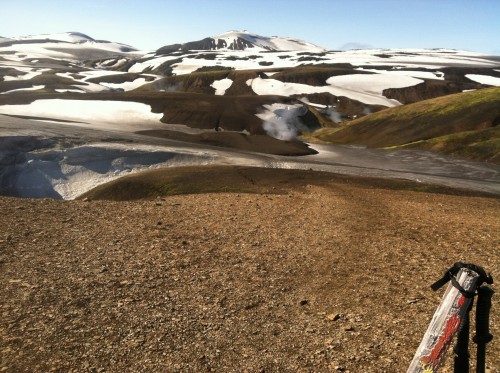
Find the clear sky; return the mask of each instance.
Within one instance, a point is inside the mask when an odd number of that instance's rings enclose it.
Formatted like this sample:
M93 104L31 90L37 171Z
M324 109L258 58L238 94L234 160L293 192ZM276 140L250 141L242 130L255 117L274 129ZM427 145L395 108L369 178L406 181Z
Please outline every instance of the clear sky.
M28 0L0 0L0 36L9 37L70 31L78 31L95 38L125 43L146 50L156 49L164 45L197 40L231 30L246 30L265 36L290 36L309 41L329 49L338 49L351 42L361 46L383 48L433 48L440 47L471 50L500 56L500 0L252 0Z

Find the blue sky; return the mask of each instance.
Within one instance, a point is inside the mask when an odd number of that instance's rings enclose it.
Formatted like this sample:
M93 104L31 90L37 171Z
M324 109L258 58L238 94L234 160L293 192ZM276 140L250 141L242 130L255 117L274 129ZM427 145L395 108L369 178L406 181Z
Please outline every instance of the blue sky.
M309 41L329 49L337 49L348 43L358 43L362 45L383 48L396 48L443 47L469 50L500 55L500 0L272 0L255 0L251 1L235 0L107 0L26 0L20 1L0 0L0 36L10 37L34 34L73 31L83 32L94 38L126 43L141 49L150 50L169 44L196 40L231 30L246 30L266 36L291 36Z

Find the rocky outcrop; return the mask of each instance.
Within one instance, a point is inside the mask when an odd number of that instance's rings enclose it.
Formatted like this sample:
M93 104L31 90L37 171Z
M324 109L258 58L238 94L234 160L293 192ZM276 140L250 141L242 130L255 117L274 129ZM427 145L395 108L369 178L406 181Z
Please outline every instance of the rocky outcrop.
M421 83L414 86L399 88L391 88L383 90L383 95L388 98L397 100L403 104L407 104L443 96L455 93L459 93L466 90L478 89L484 87L481 84L473 82L463 82L459 83L454 81L426 79Z
M476 82L466 77L469 74L474 74L491 76L500 78L500 72L490 68L451 67L447 67L440 70L443 74L444 80L424 79L424 82L413 86L401 88L391 88L383 91L383 95L389 98L397 100L403 104L413 103L419 101L462 92L468 90L480 89L488 86ZM427 71L425 68L421 71Z
M175 44L169 45L159 48L156 52L157 55L169 54L178 51L182 51L184 52L192 50L216 50L220 49L239 50L244 50L253 47L253 44L246 40L241 38L236 38L233 42L228 44L224 39L205 38L200 40L186 43L182 44Z
M310 103L324 105L335 108L335 111L340 114L343 119L346 119L359 117L385 109L386 107L378 105L370 105L342 96L338 97L326 92L321 93L305 94L290 96L299 99L307 99Z

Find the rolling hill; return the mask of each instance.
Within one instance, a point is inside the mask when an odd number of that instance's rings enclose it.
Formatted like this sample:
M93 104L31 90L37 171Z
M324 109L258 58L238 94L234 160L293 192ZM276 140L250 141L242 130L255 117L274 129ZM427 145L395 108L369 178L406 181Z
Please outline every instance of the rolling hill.
M500 143L499 135L500 113L500 88L489 88L463 93L450 95L384 110L349 122L337 128L324 128L317 131L313 134L313 138L332 143L341 144L360 144L372 147L390 147L437 150L474 159L499 163Z
M298 167L298 162L308 162L316 156L329 166L353 162L355 167L348 172L359 172L361 166L378 167L379 161L373 163L369 150L362 155L347 155L347 159L334 152L297 141L296 137L324 127L318 134L337 132L345 137L343 143L360 142L375 146L431 149L493 162L497 151L497 100L490 105L451 105L448 100L441 101L446 109L433 110L435 103L412 107L423 100L465 91L476 90L470 97L499 91L482 89L500 84L500 65L497 58L478 53L448 49L384 49L329 51L302 40L292 38L260 36L249 32L230 32L192 42L167 46L145 53L125 44L97 40L83 32L0 38L0 123L4 126L0 139L15 145L23 127L29 135L29 141L49 140L53 157L50 169L70 170L66 165L82 152L90 156L84 161L78 157L76 169L89 167L95 157L110 159L99 175L90 169L96 180L114 176L123 171L161 164L170 156L176 164L187 158L191 162L205 162L207 158L200 149L209 149L209 160L236 158L258 158L257 164L285 167ZM10 155L6 164L10 171L0 175L7 190L20 190L16 175L33 171L42 179L50 181L43 190L57 190L60 196L73 196L74 179L67 175L63 178L53 178L56 174L39 172L46 165L35 148L28 157L21 149L13 149L14 154L20 154L19 164L13 164ZM373 131L366 127L366 137L348 134L352 129L345 121L377 118L378 112L383 123ZM139 147L128 154L129 141L150 146L169 144L156 161L145 156ZM388 125L387 113L400 113L400 124ZM440 172L448 173L437 159L431 154L428 161ZM277 159L283 156L305 155L305 160ZM491 189L491 178L486 176L480 187ZM406 168L397 161L392 166L397 174ZM71 127L79 128L87 134L84 140ZM413 122L430 110L422 124ZM109 140L120 143L118 150L108 144ZM52 138L57 132L63 148ZM197 150L191 157L183 147ZM93 142L104 142L88 148L85 142ZM391 107L402 108L394 112L384 110ZM121 155L127 153L126 161Z

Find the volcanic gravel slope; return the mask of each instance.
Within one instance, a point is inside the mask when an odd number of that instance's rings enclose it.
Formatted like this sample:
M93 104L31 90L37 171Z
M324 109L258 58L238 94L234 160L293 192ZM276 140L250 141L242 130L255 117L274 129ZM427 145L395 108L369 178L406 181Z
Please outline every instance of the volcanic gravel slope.
M132 202L35 200L0 197L0 237L0 370L7 372L205 372L296 372L402 372L407 368L444 290L434 293L428 287L456 260L482 265L499 280L499 199L387 189L383 186L372 187L345 179L342 183L333 181L329 185L292 188L285 194L205 194L176 196ZM488 345L488 372L499 372L500 350L498 338ZM491 332L500 337L500 303L495 295L492 308ZM450 357L442 372L450 372Z

